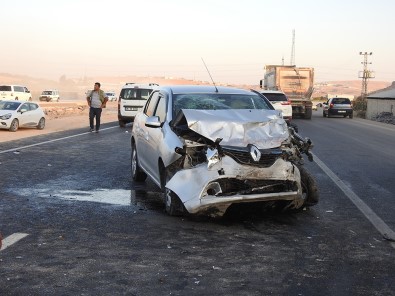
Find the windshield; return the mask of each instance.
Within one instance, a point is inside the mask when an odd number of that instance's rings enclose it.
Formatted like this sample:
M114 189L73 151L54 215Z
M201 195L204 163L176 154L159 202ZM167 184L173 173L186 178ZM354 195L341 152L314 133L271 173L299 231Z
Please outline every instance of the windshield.
M351 104L350 100L347 98L334 98L332 102L334 104Z
M42 95L52 95L52 91L44 91L43 90Z
M272 109L262 98L257 95L253 94L244 95L236 94L178 94L173 96L173 116L176 116L181 109L213 110L234 109L263 109L270 110Z
M121 99L128 100L147 100L149 97L152 91L152 89L151 89L132 88L128 89L122 89L120 96Z
M19 102L12 102L0 101L0 110L17 110L17 108L22 104Z
M1 86L0 87L0 91L11 91L11 86L3 85Z

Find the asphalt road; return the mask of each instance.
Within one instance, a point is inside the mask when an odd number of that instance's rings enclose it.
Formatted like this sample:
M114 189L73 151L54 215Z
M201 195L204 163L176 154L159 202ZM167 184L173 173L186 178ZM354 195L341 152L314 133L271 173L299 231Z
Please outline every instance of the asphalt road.
M279 213L267 211L258 206L248 207L234 207L221 219L166 216L159 192L151 182L136 184L130 181L130 127L120 130L115 123L105 125L100 134L84 133L86 129L69 131L0 144L0 230L4 238L22 238L0 252L0 295L265 295L395 295L395 245L384 238L380 232L316 163L305 163L317 180L321 194L321 201L317 206L299 213ZM309 136L315 144L314 153L332 171L394 231L395 225L393 211L395 204L395 189L393 174L395 170L395 156L392 152L395 145L395 127L355 119L321 118L316 111L312 121L295 120L303 136ZM21 149L21 147L44 142L49 141L44 144Z

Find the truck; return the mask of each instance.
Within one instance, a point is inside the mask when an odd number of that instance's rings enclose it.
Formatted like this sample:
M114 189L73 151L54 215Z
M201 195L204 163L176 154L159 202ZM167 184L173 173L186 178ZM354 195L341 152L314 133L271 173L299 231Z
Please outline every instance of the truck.
M291 102L292 110L292 116L299 116L310 120L312 116L312 108L313 104L311 99L314 88L314 68L306 67L297 67L294 65L266 65L264 79L260 81L260 87L266 90L275 90L284 92Z

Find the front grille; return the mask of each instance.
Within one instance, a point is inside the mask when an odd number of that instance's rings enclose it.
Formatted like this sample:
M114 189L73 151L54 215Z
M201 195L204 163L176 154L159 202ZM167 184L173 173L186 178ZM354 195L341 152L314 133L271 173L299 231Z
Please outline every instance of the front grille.
M261 155L259 161L254 161L250 153L249 148L223 148L223 153L228 156L235 160L236 162L240 164L253 166L265 168L272 166L278 158L282 157L283 153L281 149L260 149Z
M298 189L296 182L292 181L282 180L264 180L248 179L244 180L232 178L225 178L214 181L220 184L222 192L216 196L227 196L231 195L240 194L246 195L251 194L278 193L283 192L295 191Z

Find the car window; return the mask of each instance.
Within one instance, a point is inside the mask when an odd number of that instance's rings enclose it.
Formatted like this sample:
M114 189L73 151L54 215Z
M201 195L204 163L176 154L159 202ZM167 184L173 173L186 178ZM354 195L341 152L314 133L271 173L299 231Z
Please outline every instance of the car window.
M14 91L17 92L24 92L24 88L19 86L14 86Z
M28 103L29 105L30 110L34 110L38 109L38 105L34 103Z
M4 85L0 86L0 91L12 91L11 86L7 85Z
M272 110L272 107L267 104L264 99L259 96L255 94L242 95L238 94L197 94L181 94L173 95L173 104L172 109L173 117L175 117L181 109L213 110L234 109L261 109Z
M159 96L159 101L156 108L154 115L159 117L161 122L164 122L166 118L167 102L166 97L165 97L162 95Z
M285 94L279 93L261 93L271 102L275 102L288 101L287 96L286 98Z
M0 101L0 110L17 110L18 108L21 104L22 103L16 102L12 102Z
M130 88L126 88L121 90L120 97L125 100L131 100L135 99L142 100L140 99L146 100L148 99L153 89Z
M333 98L332 103L335 104L351 104L350 100L347 98Z
M155 108L157 104L157 102L159 98L159 92L154 92L151 97L147 103L145 108L144 113L149 117L154 115Z
M25 87L23 87L23 91L27 93L29 93L29 90Z
M29 107L28 104L24 103L26 104L24 104L20 107L19 111L24 112L25 112L29 111Z

